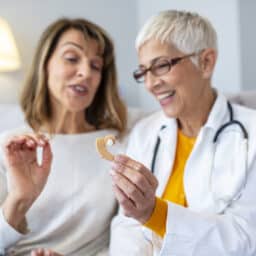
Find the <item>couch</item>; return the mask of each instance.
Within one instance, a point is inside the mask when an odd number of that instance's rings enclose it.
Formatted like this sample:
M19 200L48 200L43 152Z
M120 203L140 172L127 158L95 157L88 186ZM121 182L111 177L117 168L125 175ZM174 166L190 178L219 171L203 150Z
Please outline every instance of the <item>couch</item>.
M20 108L17 104L0 104L0 114L1 118L0 127L0 132L15 128L24 124L24 119L23 114ZM242 105L247 106L247 107L256 109L256 90L254 91L243 91L238 93L226 94L230 101ZM129 114L133 123L135 122L148 112L146 110L141 111L137 109L131 108L129 108Z

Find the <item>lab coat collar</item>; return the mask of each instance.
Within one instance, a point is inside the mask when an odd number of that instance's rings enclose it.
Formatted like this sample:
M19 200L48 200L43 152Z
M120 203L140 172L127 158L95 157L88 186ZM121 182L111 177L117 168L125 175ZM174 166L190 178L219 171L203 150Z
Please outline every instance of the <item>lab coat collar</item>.
M207 121L204 126L206 128L211 128L214 130L218 130L220 126L220 124L222 124L224 119L227 114L229 115L229 113L227 110L227 100L224 95L218 92L217 93L217 97L213 105L209 115Z

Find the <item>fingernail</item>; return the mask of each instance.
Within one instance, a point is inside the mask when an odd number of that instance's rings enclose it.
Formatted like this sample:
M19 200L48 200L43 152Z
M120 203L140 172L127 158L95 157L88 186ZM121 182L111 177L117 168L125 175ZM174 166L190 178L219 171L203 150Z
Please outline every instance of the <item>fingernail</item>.
M110 172L109 172L112 177L115 177L116 175L116 174L115 170L111 169Z
M45 145L46 142L42 139L39 139L39 143L42 145Z
M28 146L34 146L35 144L33 140L28 140L27 143Z
M112 168L115 170L119 168L120 166L118 163L114 162L112 164Z
M115 155L115 156L114 160L117 161L119 161L123 159L122 155L117 155L119 154Z

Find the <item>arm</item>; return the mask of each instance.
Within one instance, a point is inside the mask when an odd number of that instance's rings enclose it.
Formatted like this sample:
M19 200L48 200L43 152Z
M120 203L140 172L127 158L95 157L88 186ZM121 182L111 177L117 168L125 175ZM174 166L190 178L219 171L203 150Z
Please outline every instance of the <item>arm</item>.
M26 214L33 203L41 193L46 183L49 174L52 156L49 143L43 136L34 136L34 137L26 135L27 136L19 136L11 138L6 144L4 148L4 152L6 160L7 170L9 181L8 192L1 206L0 223L0 249L3 250L7 248L17 241L27 232L26 223ZM37 163L36 150L38 146L43 147L43 157L41 166Z
M154 208L155 200L155 191L158 183L155 177L145 172L145 167L138 163L124 156L117 156L111 172L113 180L113 186L116 197L123 210L113 221L112 225L111 242L111 256L120 255L124 247L127 256L130 255L153 255L153 249L151 241L146 238L141 224L146 222L151 215ZM140 189L137 190L133 182L137 181L140 185ZM136 208L140 208L140 211L135 211ZM127 176L122 175L126 172ZM144 193L148 190L148 194ZM133 219L127 217L133 217ZM136 202L135 197L138 201Z
M118 215L113 218L111 226L110 252L110 256L120 256L118 255L127 256L131 255L136 256L146 255L150 256L153 255L153 250L151 241L146 239L141 227L141 224L135 220L131 218L126 217L120 210Z
M160 255L170 255L174 254L181 255L193 255L202 256L209 255L213 256L217 255L222 256L252 256L256 254L256 222L255 218L256 214L256 200L255 196L256 192L256 165L254 160L254 165L251 170L247 180L247 184L240 199L231 204L223 214L207 214L195 212L170 202L168 205L167 224L166 232L161 250ZM114 183L118 190L115 189L116 196L126 215L138 220L142 224L147 220L152 212L152 206L154 209L154 203L152 191L153 187L145 189L144 182L152 175L150 171L143 166L129 158L124 156L115 160L114 170L115 174ZM141 190L148 200L141 200ZM136 172L131 175L131 168Z

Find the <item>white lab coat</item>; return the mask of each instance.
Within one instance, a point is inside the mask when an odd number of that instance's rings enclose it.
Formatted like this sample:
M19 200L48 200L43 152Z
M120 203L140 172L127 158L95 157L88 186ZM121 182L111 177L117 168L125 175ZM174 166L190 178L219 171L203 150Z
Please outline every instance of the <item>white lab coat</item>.
M120 213L112 222L112 229L110 251L112 256L140 256L144 255L179 256L256 256L256 111L233 104L234 119L239 120L245 127L249 135L248 146L248 154L245 150L243 135L238 125L233 125L225 129L219 137L215 155L213 154L215 147L213 140L215 133L221 125L229 121L229 112L227 106L227 101L223 95L218 95L207 121L200 131L193 149L185 167L184 178L184 188L188 205L188 209L170 202L169 201L165 237L161 239L148 229L143 227L137 222L131 218L127 218ZM127 151L127 155L142 163L150 169L154 149L158 134L162 140L158 151L155 169L155 174L159 182L156 193L157 197L162 195L171 172L175 157L177 133L177 127L176 120L165 117L162 113L158 112L139 122L132 132ZM247 168L244 168L245 156L247 157ZM161 125L166 125L166 129L160 130ZM240 181L246 179L246 184ZM241 195L236 190L242 191Z

